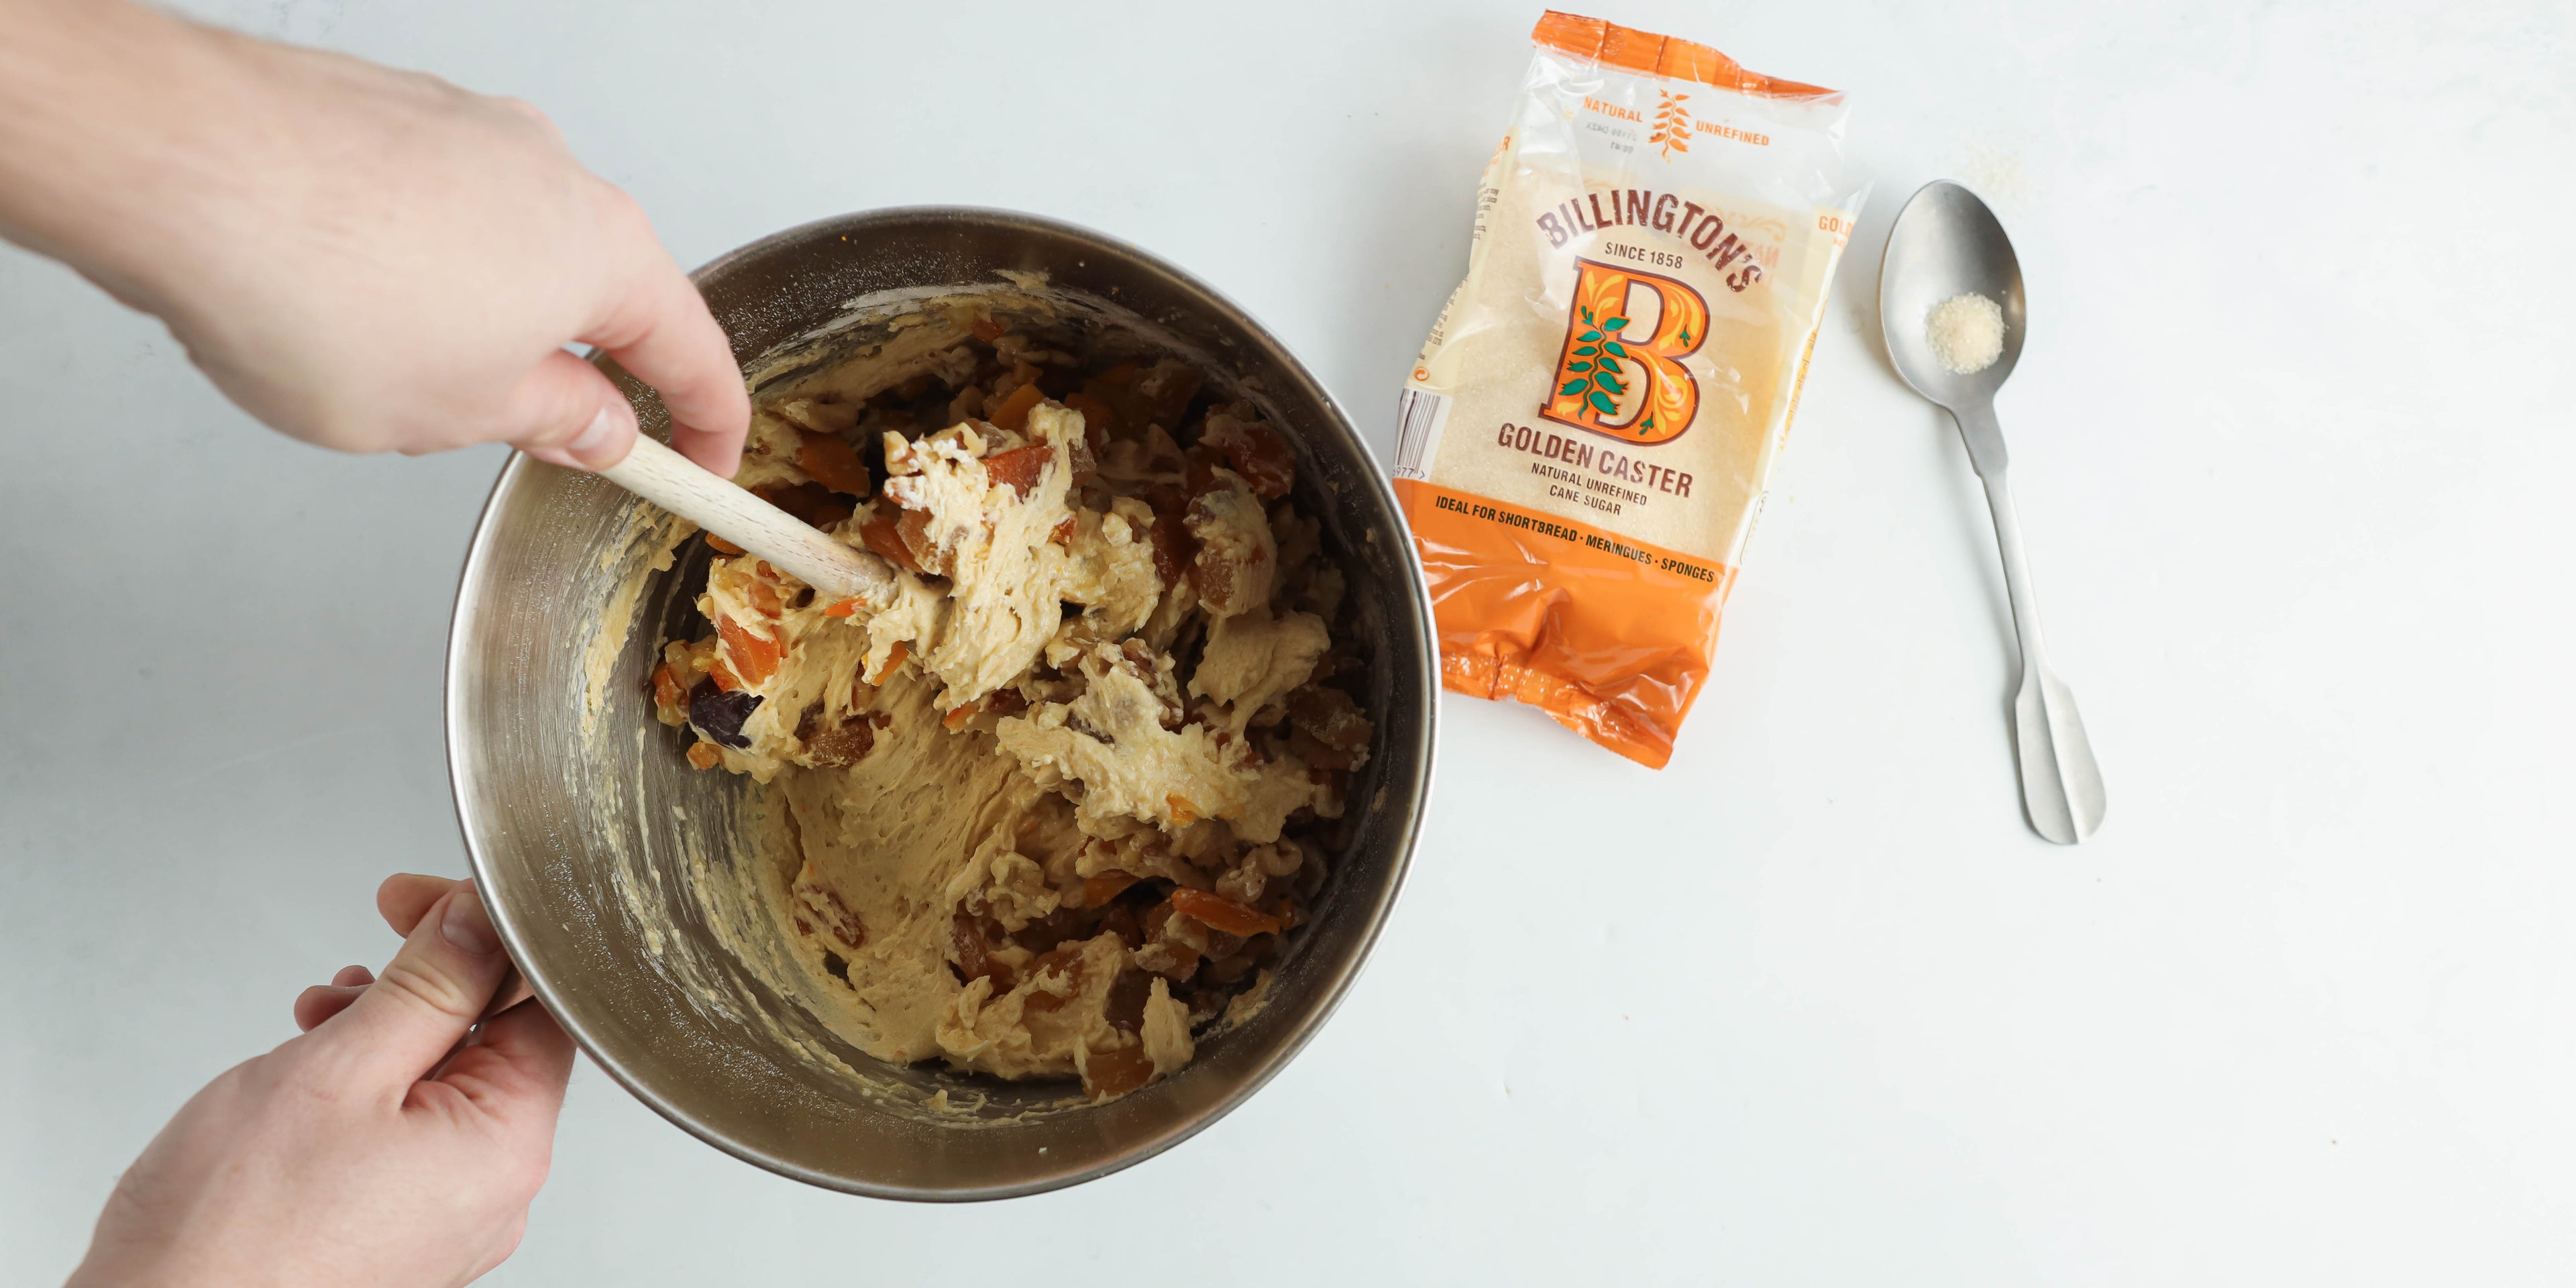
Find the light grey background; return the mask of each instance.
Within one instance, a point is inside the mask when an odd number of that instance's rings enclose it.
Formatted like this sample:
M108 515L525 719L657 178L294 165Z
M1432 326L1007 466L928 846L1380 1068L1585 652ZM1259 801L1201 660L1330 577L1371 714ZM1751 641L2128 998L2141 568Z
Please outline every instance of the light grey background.
M843 1198L776 1179L698 1145L584 1067L525 1246L494 1283L898 1282L990 1268L1049 1282L1719 1282L1752 1284L2563 1283L2576 1274L2576 879L2566 838L2571 444L2565 223L2576 147L2568 10L2544 4L1621 4L1605 16L1714 43L1758 69L1850 89L1854 148L1878 182L1814 360L1799 423L1727 619L1718 668L1667 772L1639 770L1517 708L1448 699L1441 786L1411 886L1362 985L1312 1049L1253 1103L1175 1153L1082 1189L998 1206L936 1210ZM392 950L369 894L389 870L463 871L439 750L440 647L458 560L499 451L417 461L337 458L269 436L215 396L161 332L56 267L0 249L0 815L0 1280L46 1283L70 1268L113 1177L195 1086L286 1035L297 989ZM1269 321L1389 448L1389 398L1462 262L1475 177L1505 121L1535 3L769 5L233 2L207 13L537 101L593 167L638 195L684 264L814 216L933 200L1027 208L1105 228L1197 270ZM1979 188L2015 234L2031 290L2029 349L2000 403L2055 659L2082 699L2112 792L2100 840L2073 852L2038 843L2018 820L2003 713L2013 660L1990 536L1956 437L1876 356L1873 285L1887 220L1918 183L1947 175Z

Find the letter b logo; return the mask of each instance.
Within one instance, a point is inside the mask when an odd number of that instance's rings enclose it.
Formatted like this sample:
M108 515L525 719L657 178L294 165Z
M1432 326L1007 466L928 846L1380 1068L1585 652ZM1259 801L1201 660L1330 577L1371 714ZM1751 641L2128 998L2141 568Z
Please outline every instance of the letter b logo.
M1673 278L1578 258L1579 273L1559 361L1539 415L1550 421L1585 429L1638 445L1667 443L1689 429L1699 402L1696 380L1679 362L1704 344L1707 319L1706 302L1696 290Z

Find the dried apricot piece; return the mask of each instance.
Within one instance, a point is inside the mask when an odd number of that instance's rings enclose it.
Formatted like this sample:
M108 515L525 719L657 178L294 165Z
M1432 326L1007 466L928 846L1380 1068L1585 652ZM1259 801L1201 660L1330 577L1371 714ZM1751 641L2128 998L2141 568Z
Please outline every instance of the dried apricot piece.
M701 741L692 745L686 754L687 761L694 767L701 770L714 768L721 760L721 755L715 744Z
M1145 1085L1154 1075L1154 1064L1140 1044L1105 1053L1089 1053L1086 1058L1083 1082L1085 1091L1095 1102L1129 1093Z
M707 533L705 538L708 546L719 554L727 556L737 556L745 553L745 549L711 533Z
M902 511L888 500L875 506L869 518L860 525L859 533L864 543L869 549L906 570L917 574L924 572L908 545L901 539L898 516Z
M984 459L983 464L988 475L995 483L1009 485L1023 501L1032 495L1053 458L1053 448L1045 444L1034 444L995 454Z
M1176 912L1193 917L1214 930L1242 937L1281 930L1280 920L1213 893L1182 887L1174 890L1170 903Z
M904 509L896 525L897 536L912 556L914 566L926 573L946 576L949 570L949 562L942 558L937 544L930 536L931 517L927 511Z
M1043 397L1043 392L1034 382L1021 385L996 406L987 406L985 419L999 428L1016 433L1024 430L1030 412ZM1033 369L1029 375L1033 378L1036 373Z
M1000 322L988 316L976 319L972 324L970 330L975 337L987 344L991 344L1007 333L1007 328Z
M686 702L687 690L672 667L667 662L657 666L652 675L654 696L657 707L669 710L679 709Z
M848 618L854 616L863 605L860 599L853 597L839 599L825 606L822 612L822 616L834 618Z
M869 472L852 445L841 437L819 434L802 435L796 461L799 468L829 489L855 497L867 497L871 484Z
M1112 871L1089 877L1084 881L1082 907L1097 908L1105 906L1138 881L1137 877L1129 873Z
M1064 404L1084 417L1085 437L1095 451L1106 443L1118 423L1117 415L1107 402L1087 392L1073 392L1064 398Z
M752 686L762 684L775 674L784 652L780 643L751 631L719 613L715 618L719 635L725 644L727 657L734 665L734 674Z

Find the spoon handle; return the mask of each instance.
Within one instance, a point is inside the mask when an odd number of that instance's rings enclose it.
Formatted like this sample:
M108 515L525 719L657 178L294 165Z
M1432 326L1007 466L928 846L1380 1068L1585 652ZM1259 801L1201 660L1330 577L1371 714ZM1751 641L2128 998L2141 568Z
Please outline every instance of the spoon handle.
M2055 844L2077 844L2097 831L2107 807L2102 780L2072 693L2049 669L2044 653L2033 590L2016 513L2009 493L2003 440L1990 403L1957 410L1956 417L1989 500L2023 663L2014 704L2015 742L2026 813L2034 830Z
M728 541L832 597L856 597L876 606L890 598L894 580L890 567L877 555L856 551L727 480L713 475L648 435L639 435L627 458L599 473L614 483Z

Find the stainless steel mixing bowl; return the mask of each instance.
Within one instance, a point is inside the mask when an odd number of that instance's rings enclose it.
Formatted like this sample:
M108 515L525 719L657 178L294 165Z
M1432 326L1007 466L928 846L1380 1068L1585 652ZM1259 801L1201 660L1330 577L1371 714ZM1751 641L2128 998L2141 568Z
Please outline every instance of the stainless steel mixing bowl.
M598 1065L674 1123L742 1159L813 1184L882 1197L953 1201L1029 1194L1101 1176L1179 1143L1251 1096L1305 1045L1351 986L1395 900L1430 787L1437 675L1428 605L1399 509L1361 440L1328 394L1273 336L1215 291L1165 262L1101 234L1028 215L921 207L824 220L756 242L710 264L695 277L747 370L777 370L779 354L832 349L814 338L859 299L901 299L927 288L991 284L1002 270L1046 273L1055 288L1174 341L1238 376L1299 451L1301 509L1321 515L1343 559L1371 652L1375 753L1349 791L1351 823L1317 916L1299 931L1264 1008L1247 1023L1206 1040L1184 1073L1105 1106L1066 1108L1067 1085L1012 1084L872 1061L772 989L715 939L695 884L721 878L752 818L748 779L688 768L676 736L654 721L642 682L667 619L688 596L689 564L657 574L633 537L642 504L599 480L516 456L504 468L470 545L451 630L445 715L454 795L473 867L506 943L537 994ZM652 429L668 425L652 394L608 365ZM631 629L613 621L619 588L644 586ZM973 1112L943 1118L922 1108L940 1090Z

